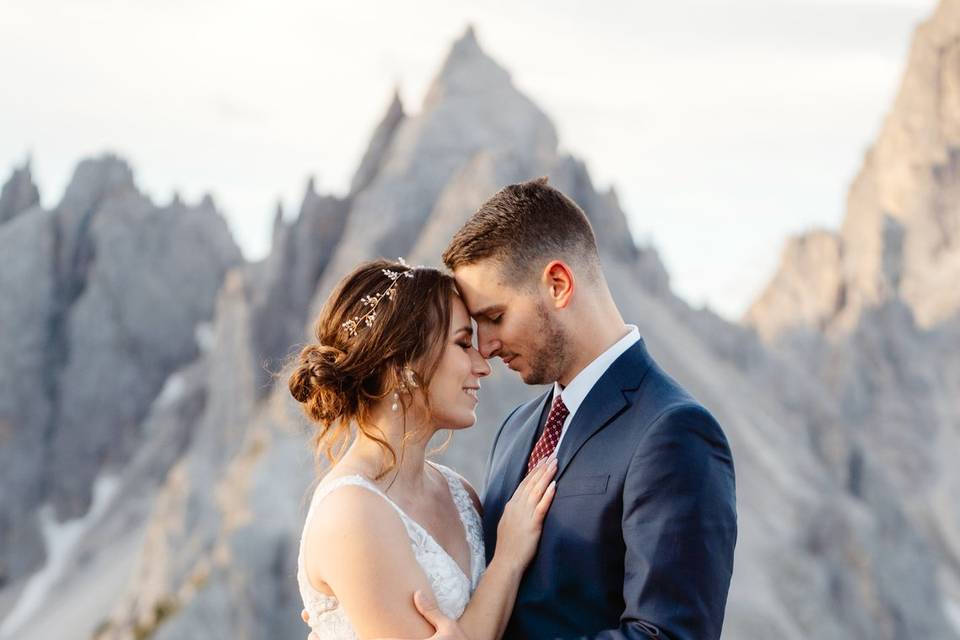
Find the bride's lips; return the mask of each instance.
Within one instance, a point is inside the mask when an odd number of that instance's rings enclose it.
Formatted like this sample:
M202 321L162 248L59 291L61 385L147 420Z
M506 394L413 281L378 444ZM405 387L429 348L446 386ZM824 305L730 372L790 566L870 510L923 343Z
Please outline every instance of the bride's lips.
M476 386L477 387L463 387L464 392L474 400L474 402L479 402L478 394L480 387Z

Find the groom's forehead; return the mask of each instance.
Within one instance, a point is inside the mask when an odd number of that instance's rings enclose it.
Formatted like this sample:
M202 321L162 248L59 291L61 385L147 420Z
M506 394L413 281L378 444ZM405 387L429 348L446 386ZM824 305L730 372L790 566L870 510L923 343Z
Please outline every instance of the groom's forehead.
M458 267L453 273L469 312L473 316L484 311L487 307L503 302L507 291L506 286L501 280L499 271L494 264L487 263L477 263Z

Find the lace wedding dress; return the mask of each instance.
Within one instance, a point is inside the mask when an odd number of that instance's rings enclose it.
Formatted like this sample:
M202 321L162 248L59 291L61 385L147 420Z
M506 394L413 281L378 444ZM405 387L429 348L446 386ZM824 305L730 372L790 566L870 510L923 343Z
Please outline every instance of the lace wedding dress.
M456 619L461 616L486 567L481 520L470 497L457 475L447 467L431 462L445 477L465 531L470 550L471 576L467 576L456 562L431 535L370 481L359 475L349 475L322 482L316 488L307 514L300 545L297 576L304 607L309 614L309 623L312 630L322 640L355 640L357 636L336 598L323 593L314 588L307 577L303 556L304 536L316 506L334 490L347 485L361 486L381 496L394 508L405 525L415 557L427 576L440 609L446 616Z

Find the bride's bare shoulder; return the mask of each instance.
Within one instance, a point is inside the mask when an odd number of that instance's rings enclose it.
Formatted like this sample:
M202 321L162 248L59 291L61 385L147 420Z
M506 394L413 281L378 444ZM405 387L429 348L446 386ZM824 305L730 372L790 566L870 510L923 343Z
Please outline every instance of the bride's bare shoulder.
M331 543L354 536L365 537L372 534L380 534L404 532L403 524L394 509L385 498L369 488L358 483L348 483L337 487L325 495L314 507L314 514L311 520L310 538L328 538ZM324 482L333 482L338 478L328 478Z

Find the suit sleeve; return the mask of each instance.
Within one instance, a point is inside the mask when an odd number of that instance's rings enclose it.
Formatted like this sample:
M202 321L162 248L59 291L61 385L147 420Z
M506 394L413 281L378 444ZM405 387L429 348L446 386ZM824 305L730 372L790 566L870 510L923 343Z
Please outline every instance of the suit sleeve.
M625 604L620 627L581 637L609 640L622 639L716 640L720 637L726 601L732 574L734 550L737 535L734 468L729 445L719 425L704 407L685 405L666 412L652 424L638 444L628 470L624 484L622 528L626 551L623 596Z

